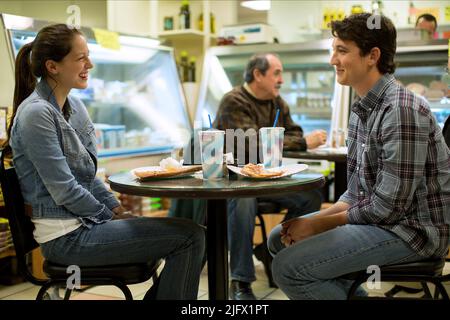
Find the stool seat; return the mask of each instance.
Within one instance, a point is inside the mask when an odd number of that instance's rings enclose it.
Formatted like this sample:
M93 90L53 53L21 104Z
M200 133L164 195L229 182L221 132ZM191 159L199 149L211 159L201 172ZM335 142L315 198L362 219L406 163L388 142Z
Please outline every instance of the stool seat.
M450 299L442 282L448 281L448 275L444 276L442 274L445 263L445 258L431 258L418 261L381 266L380 271L380 281L405 282L416 282L421 284L425 294L422 298L433 299L427 283L433 283L435 287L434 299L438 299L440 294L445 301ZM368 280L372 274L364 270L343 275L343 279L354 280L348 294L348 299L361 298L355 296L357 288L363 283ZM401 290L411 293L416 293L422 291L422 289L416 289L395 285L392 289L385 293L385 297L389 299L395 298L394 295ZM376 299L380 299L378 296Z
M394 265L387 265L381 267L381 272L392 273L399 273L407 275L416 275L418 274L430 276L439 276L442 272L443 268L445 264L445 259L430 259L426 260L412 262Z
M426 276L437 276L441 275L445 262L445 258L435 258L433 259L429 259L405 263L381 266L380 270L381 272L381 276L389 277L394 275L409 276L415 276L419 275ZM367 275L366 269L361 271L355 272L346 275L343 277L350 280L354 280L362 275Z
M275 213L279 213L282 209L280 205L276 203L272 202L259 201L257 205L257 210L259 214Z
M81 278L81 282L93 279L109 279L113 278L126 284L138 283L147 281L156 271L161 262L159 259L158 261L150 263L113 265L97 266L80 266ZM45 259L43 266L43 271L49 278L56 279L66 279L68 275L67 270L68 266L54 263Z

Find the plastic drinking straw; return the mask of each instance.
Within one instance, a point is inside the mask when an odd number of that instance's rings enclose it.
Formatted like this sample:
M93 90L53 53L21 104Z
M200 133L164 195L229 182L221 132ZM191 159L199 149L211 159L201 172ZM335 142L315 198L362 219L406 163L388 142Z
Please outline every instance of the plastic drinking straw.
M209 125L210 123L210 129L214 128L212 126L212 124L211 117L208 113Z
M273 127L276 127L277 124L280 111L280 110L278 107L275 119L273 125Z

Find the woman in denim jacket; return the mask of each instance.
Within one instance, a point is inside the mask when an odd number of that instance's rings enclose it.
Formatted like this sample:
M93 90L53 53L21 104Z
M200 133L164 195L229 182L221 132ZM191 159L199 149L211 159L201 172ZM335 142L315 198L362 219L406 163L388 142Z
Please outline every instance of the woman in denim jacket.
M85 266L143 263L159 259L166 259L156 294L156 299L196 299L204 251L204 232L199 226L188 220L171 218L136 218L126 213L114 196L96 176L97 158L94 128L83 103L68 94L72 88L83 89L87 87L88 74L92 66L86 40L78 30L61 23L43 28L32 43L25 45L19 52L16 62L16 78L14 97L14 112L8 134L14 162L25 202L32 211L32 220L35 226L34 237L40 244L45 258L56 263Z

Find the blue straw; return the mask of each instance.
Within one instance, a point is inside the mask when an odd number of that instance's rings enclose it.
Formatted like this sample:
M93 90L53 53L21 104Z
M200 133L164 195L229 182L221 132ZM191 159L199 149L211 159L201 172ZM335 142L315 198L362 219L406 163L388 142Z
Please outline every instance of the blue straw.
M276 127L278 121L280 110L278 107L275 119L273 125L273 127Z
M210 123L210 129L214 128L212 126L212 124L211 117L208 113L209 125Z

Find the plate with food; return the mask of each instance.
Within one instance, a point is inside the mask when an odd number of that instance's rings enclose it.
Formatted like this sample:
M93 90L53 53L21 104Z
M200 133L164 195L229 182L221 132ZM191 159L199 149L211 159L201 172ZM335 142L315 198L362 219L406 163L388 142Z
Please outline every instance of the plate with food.
M281 178L288 177L303 171L307 169L309 165L303 164L294 164L273 168L266 169L262 164L253 164L249 163L243 167L239 167L228 165L227 168L237 174L248 178L255 179L265 180L266 179L276 179Z
M144 181L156 179L168 179L185 177L191 175L196 172L202 169L201 165L193 165L189 166L183 166L179 168L167 170L160 167L161 166L156 166L142 167L131 170L131 173L137 177L140 181Z
M160 179L169 179L185 177L191 175L196 172L200 171L202 169L201 165L189 165L183 166L182 161L180 162L172 158L168 158L161 160L161 161L159 166L152 166L136 168L130 171L135 176L141 181L153 180Z

